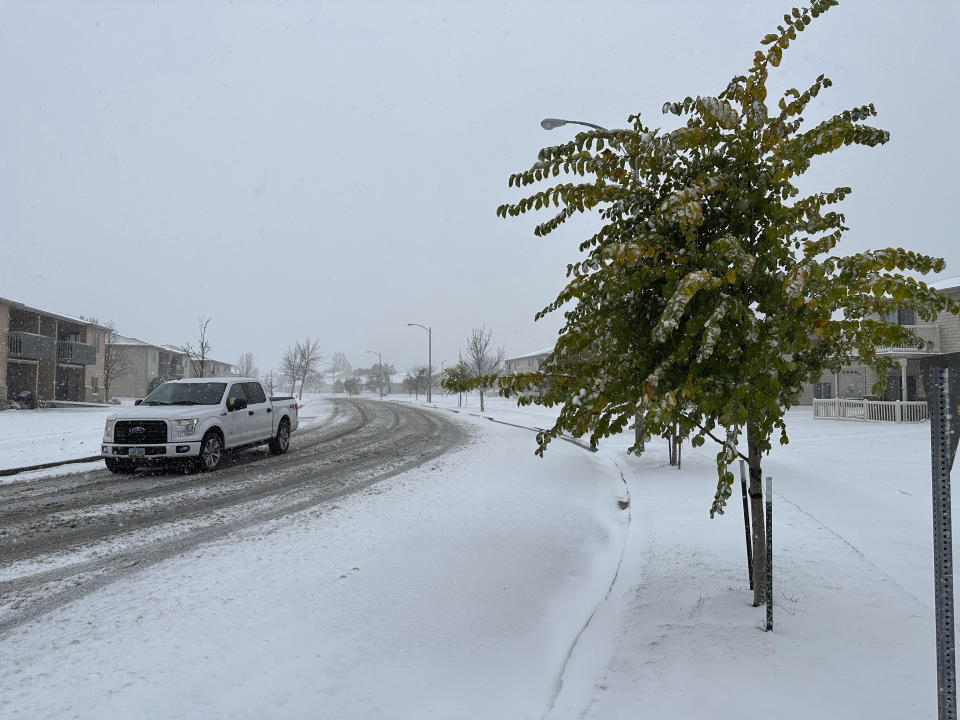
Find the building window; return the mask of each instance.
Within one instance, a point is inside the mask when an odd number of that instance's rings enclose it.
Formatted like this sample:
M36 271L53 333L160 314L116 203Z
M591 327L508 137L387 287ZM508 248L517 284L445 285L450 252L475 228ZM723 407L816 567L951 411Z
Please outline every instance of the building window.
M914 310L905 308L901 308L897 310L885 313L882 316L883 321L903 326L916 324L916 315Z
M95 393L99 392L99 380L98 376L91 376L91 390Z
M814 392L814 399L832 399L832 383L827 383L816 383L813 388Z

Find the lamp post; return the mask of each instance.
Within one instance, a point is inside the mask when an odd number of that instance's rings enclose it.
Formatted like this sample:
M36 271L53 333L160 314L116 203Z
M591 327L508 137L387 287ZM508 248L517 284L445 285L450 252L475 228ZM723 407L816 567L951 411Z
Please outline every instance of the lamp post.
M540 122L541 127L546 130L551 130L569 124L573 124L580 125L604 131L609 131L608 128L592 123L584 121L562 119L558 118L545 118ZM641 430L641 414L637 413L635 420L635 443L638 449L638 454L643 452L645 448L643 434ZM635 162L633 168L635 181L639 186L640 180L639 165ZM625 150L621 147L625 154Z
M383 385L382 366L382 362L381 353L377 351L367 350L366 353L374 354L378 356L378 381L379 395L382 400L383 397Z
M431 387L432 389L432 329L433 328L416 323L407 323L407 326L416 326L421 328L428 332L428 376L427 399L428 404L432 402Z

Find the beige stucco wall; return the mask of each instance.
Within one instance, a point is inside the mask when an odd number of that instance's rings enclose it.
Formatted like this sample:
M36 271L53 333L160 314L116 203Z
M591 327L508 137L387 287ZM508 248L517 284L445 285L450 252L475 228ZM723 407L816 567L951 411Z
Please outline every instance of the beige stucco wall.
M103 388L104 337L106 329L91 325L86 328L86 342L91 345L96 344L97 350L95 365L86 365L84 374L85 382L85 392L86 400L90 402L100 402L106 400ZM97 377L97 390L93 388L93 377Z
M112 397L128 397L141 398L146 395L146 389L149 382L147 375L147 346L131 345L124 345L115 347L119 354L124 371L112 379L110 393Z

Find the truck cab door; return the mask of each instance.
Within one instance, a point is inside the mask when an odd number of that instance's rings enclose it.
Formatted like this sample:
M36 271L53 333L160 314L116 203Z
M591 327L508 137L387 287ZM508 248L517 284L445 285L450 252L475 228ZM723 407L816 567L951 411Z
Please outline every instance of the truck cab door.
M251 434L247 442L256 442L270 439L273 435L274 423L278 421L273 417L274 412L271 404L268 400L259 382L247 382L245 385Z
M224 418L225 442L225 447L234 447L251 442L253 417L248 411L248 402L244 383L233 383L228 391L226 405L227 411Z

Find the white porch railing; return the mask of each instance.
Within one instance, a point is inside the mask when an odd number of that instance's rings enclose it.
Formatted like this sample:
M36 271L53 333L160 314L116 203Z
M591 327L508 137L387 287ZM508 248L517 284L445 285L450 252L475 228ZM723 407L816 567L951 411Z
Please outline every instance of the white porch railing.
M921 349L914 346L876 346L877 353L889 354L893 353L898 354L904 353L909 354L928 354L932 353L936 354L941 352L941 338L940 327L936 325L905 325L904 328L910 330L925 343Z
M921 422L929 419L928 405L926 401L879 401L848 399L813 399L813 418L886 422Z

